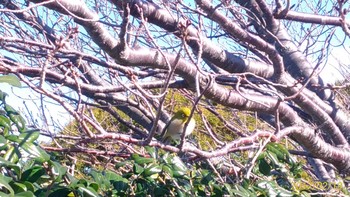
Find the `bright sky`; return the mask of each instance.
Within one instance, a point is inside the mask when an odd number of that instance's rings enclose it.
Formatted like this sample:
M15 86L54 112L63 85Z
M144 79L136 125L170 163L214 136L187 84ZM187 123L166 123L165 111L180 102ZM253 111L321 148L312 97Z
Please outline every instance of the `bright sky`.
M8 97L6 97L6 103L10 105L20 112L25 118L27 120L32 119L29 123L34 122L40 126L48 129L52 132L57 132L61 128L57 128L63 126L72 120L72 119L64 109L54 101L45 97L44 102L44 110L40 109L41 103L40 95L29 88L24 86L24 84L22 81L22 88L13 87L5 83L0 83L0 89L8 94ZM48 123L48 125L43 125L44 119L42 115L44 112ZM32 113L29 118L28 113Z

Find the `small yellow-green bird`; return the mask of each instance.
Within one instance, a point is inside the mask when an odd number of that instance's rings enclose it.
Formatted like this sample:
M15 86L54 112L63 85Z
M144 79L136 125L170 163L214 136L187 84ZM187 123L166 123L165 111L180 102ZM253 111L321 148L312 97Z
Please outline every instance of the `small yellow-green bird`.
M183 132L184 128L185 125L188 120L191 113L190 109L186 107L183 107L174 114L174 115L164 128L162 134L162 139L163 143L167 144L172 140L177 140L181 139L181 136ZM189 122L186 128L185 136L186 136L190 135L193 131L195 127L195 121L192 117L189 121Z

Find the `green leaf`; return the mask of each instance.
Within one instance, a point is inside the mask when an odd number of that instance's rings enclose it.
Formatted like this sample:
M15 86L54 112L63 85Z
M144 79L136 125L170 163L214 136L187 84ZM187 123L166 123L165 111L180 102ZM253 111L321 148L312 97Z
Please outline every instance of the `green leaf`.
M150 176L154 174L160 173L162 170L162 166L160 166L157 164L152 164L152 165L146 168L145 169L143 173L145 176Z
M170 175L170 177L173 177L173 172L171 168L167 165L163 165L162 168L163 171Z
M41 176L45 174L45 168L44 170L43 166L35 166L23 172L21 179L21 181L28 181L32 183L36 182Z
M267 150L274 153L277 157L278 160L281 161L288 162L289 164L289 160L290 156L288 150L283 146L277 143L268 143L266 146Z
M62 197L64 196L65 197L72 192L72 190L68 188L61 188L57 189L49 194L48 197L57 197L62 196Z
M28 131L21 133L18 137L18 139L22 142L28 142L30 143L35 141L40 136L40 132L37 130L30 130L32 131Z
M19 159L21 156L21 155L17 147L11 145L7 152L5 154L3 158L8 161L12 163L17 163Z
M162 158L166 164L171 164L172 162L173 155L172 157L167 151L162 157Z
M4 136L0 135L0 150L4 150L9 146L7 145L8 143Z
M147 151L151 156L151 157L155 159L156 158L157 158L156 152L156 148L155 147L147 146L145 148Z
M221 187L217 184L211 184L213 192L212 190L212 193L214 193L210 195L214 196L223 196L223 191Z
M267 162L265 159L262 159L258 161L259 163L259 171L264 175L269 176L271 172L271 167Z
M122 161L124 162L119 162L115 164L115 168L117 169L123 166L124 166L130 162L126 161Z
M80 187L77 189L81 191L83 195L81 196L88 197L99 197L98 193L92 188L90 187Z
M227 191L228 191L229 195L229 196L233 196L233 191L231 187L228 183L224 183L224 186Z
M129 183L128 179L121 177L123 176L118 175L117 176L114 180L113 185L115 189L119 192L125 192L128 188L129 187L128 183Z
M17 87L21 87L21 85L20 81L18 77L12 74L8 75L6 75L0 76L0 83L8 83L10 85Z
M82 186L87 187L88 185L88 184L87 180L83 179L80 179L77 183L77 185L84 185Z
M94 191L98 191L99 189L101 187L99 186L100 184L97 183L95 183L94 182L89 185L89 187L93 188L94 189ZM101 184L102 185L102 184Z
M292 197L293 195L293 193L277 185L275 182L262 180L257 183L257 186L262 189L266 192L267 192L268 196L279 196Z
M61 181L63 176L66 175L67 171L67 168L63 166L59 163L58 162L50 161L51 166L52 164L52 169L54 174L57 174L55 181L55 182L59 182Z
M5 101L6 96L8 96L8 94L0 90L0 99L2 102L6 102Z
M178 156L175 156L171 158L171 162L170 164L172 169L173 175L174 177L178 177L185 178L184 176L187 172L188 168L186 166Z
M9 186L9 182L13 181L12 180L12 178L7 177L1 174L0 175L0 187L6 188L10 193L12 197L13 195L14 197L14 191L10 185ZM3 188L2 191L4 191Z
M7 139L12 142L17 142L18 143L21 141L18 139L18 135L15 135L14 134L6 136Z
M155 161L154 158L148 158L139 156L141 155L136 154L132 154L131 157L131 159L135 161L135 163L139 164L139 165L151 163Z
M258 157L257 160L259 160L263 159L267 156L266 152L262 152Z
M24 192L18 193L14 196L17 197L34 197L35 195L30 191L26 191Z
M176 188L176 190L177 196L182 197L188 196L182 191L180 190L182 189Z
M11 122L9 118L3 115L0 115L0 127L2 127L10 129L11 125Z
M208 173L204 176L202 177L204 178L202 178L200 183L204 185L210 185L208 184L214 180L212 174L213 173Z
M20 183L12 181L8 184L14 189L15 193L17 193L27 191L27 188L25 184Z
M236 189L232 189L232 191L234 194L234 196L245 197L250 196L250 192L246 189L243 187L239 185L235 185Z
M133 169L134 173L137 174L141 174L144 170L145 169L141 166L137 164L134 164Z
M171 159L171 163L175 166L176 166L176 168L180 170L185 172L185 171L189 170L188 169L181 159L180 157L176 156L175 156Z
M267 159L268 157L271 161L270 166L271 164L274 168L280 166L281 164L278 159L278 156L273 152L268 151L267 154Z
M16 173L16 175L20 177L21 171L19 166L9 161L4 159L5 158L0 157L0 167L5 167L12 170Z
M18 112L11 106L7 104L6 103L4 108L7 114L8 115L13 114L18 115Z
M50 158L50 156L42 149L38 146L37 146L32 143L24 142L26 143L21 144L21 148L31 155L34 156L34 159L39 162L45 162L49 160Z
M105 177L104 175L105 179L106 179L110 181L115 181L119 180L121 176L112 171L108 170L105 172Z
M20 132L24 132L25 131L25 127L26 123L24 119L21 115L17 115L11 114L9 116L12 122L14 122L17 128Z
M93 183L92 182L89 186L95 189L95 191L98 191L99 187L98 185L99 185L103 188L105 188L107 183L108 186L106 187L109 187L109 183L102 174L101 172L96 172L98 171L93 170L90 174L97 183L97 185L96 185Z
M30 191L34 192L35 190L33 183L26 181L24 181L23 184L25 184L27 188L28 191Z
M22 133L19 135L8 135L6 138L11 141L14 142L20 143L21 144L25 142L31 143L33 142L39 137L40 133L40 132L36 130L32 130L30 131L26 131Z
M24 118L11 106L7 104L6 103L4 108L7 114L7 116L9 116L11 121L15 124L19 131L21 132L25 131L25 123L26 125Z

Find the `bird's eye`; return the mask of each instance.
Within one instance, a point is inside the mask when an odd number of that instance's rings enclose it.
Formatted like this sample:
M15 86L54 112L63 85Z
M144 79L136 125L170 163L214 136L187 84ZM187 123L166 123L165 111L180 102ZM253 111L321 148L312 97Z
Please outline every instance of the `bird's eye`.
M183 119L185 116L185 114L182 114Z

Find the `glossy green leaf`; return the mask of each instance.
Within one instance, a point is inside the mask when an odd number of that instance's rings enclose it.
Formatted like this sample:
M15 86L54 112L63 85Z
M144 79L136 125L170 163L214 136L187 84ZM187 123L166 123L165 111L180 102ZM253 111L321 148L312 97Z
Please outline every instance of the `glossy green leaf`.
M267 163L265 159L261 159L258 161L259 165L258 163L259 167L259 171L264 175L269 176L271 172L271 168L272 169L270 165Z
M251 196L249 191L243 187L237 184L237 185L234 186L237 188L233 189L232 188L232 192L234 193L234 196L241 197L246 197Z
M257 184L257 186L265 191L268 195L269 196L277 196L292 197L293 195L293 193L287 190L286 190L278 185L275 182L269 181L262 180L264 181L259 181Z
M173 172L171 168L167 165L163 165L162 168L162 170L166 173L170 175L170 177L173 177Z
M98 185L98 183L94 183L94 182L90 184L89 187L94 189L94 191L98 191L100 187L100 185L102 185L101 181Z
M270 143L266 145L267 150L274 153L277 157L277 158L279 161L283 161L287 162L289 161L289 157L290 157L289 153L287 149L281 145L277 143Z
M20 183L11 181L9 184L13 189L15 192L15 193L19 193L22 192L27 191L27 188L25 184Z
M90 183L89 186L90 187L94 188L95 191L98 191L99 187L100 184L101 188L105 189L106 188L106 184L109 184L109 181L105 179L105 178L102 174L102 173L96 171L92 171L90 174L93 178L96 183Z
M141 174L144 170L145 169L141 166L137 164L134 164L133 169L134 173L137 174Z
M77 189L81 190L81 191L83 195L81 196L88 197L99 197L99 195L93 188L89 187L80 187Z
M25 125L26 123L23 117L11 106L7 104L6 103L4 108L7 114L7 115L10 119L16 126L20 132L26 131L25 130Z
M63 188L65 187L61 188L55 190L48 195L48 197L58 197L60 196L65 197L72 192L72 190L68 188Z
M45 162L49 160L50 158L50 156L42 149L38 146L37 146L32 143L24 142L26 143L21 144L21 146L23 149L24 150L32 156L34 156L35 160L41 162Z
M5 167L9 169L14 171L17 176L20 176L21 172L20 167L17 165L7 160L5 160L5 158L0 157L0 167Z
M11 105L5 104L4 108L7 114L8 115L12 114L16 115L20 115L18 113Z
M207 185L211 182L213 181L213 177L211 173L206 173L206 176L205 174L201 180L201 184L206 185Z
M55 182L60 182L62 179L65 174L66 176L67 171L67 167L63 166L59 163L58 162L49 160L49 164L51 165L53 173L55 174Z
M231 184L225 183L224 182L224 186L227 191L228 191L229 195L229 196L233 196L233 191L230 185Z
M21 115L17 115L11 114L9 116L12 122L14 122L14 123L19 131L22 132L26 131L25 130L25 125L26 123L24 119Z
M114 179L113 184L114 188L119 192L121 191L123 192L127 190L129 186L128 183L129 183L128 179L124 178L120 176L118 178L118 175L116 179Z
M124 162L119 162L115 164L115 168L117 169L124 166L130 162L127 161L122 161Z
M9 133L10 129L8 128L4 128L3 131L3 136L7 136Z
M278 157L274 152L270 152L270 151L266 153L268 159L269 158L271 160L271 164L272 166L275 165L280 165L280 163L278 159Z
M15 194L15 197L35 197L35 195L30 191L26 191L24 192L23 192Z
M0 115L0 127L8 128L8 130L11 126L11 122L9 118L4 115Z
M182 190L181 192L181 189L177 188L176 189L177 196L182 197L188 196L186 194L186 192L185 194Z
M160 173L162 170L162 166L160 166L157 164L152 164L152 165L146 168L145 169L143 173L145 176L150 176L154 174Z
M181 159L180 157L176 156L175 156L171 159L171 163L175 166L176 166L176 168L180 170L185 172L185 171L189 170L188 169L184 163Z
M223 196L223 191L221 187L217 184L211 184L212 190L212 196L217 196L220 197L218 196Z
M77 183L77 185L81 185L85 187L89 186L88 185L88 184L87 180L83 179L80 179Z
M180 169L175 166L173 166L173 170L172 173L173 171L173 176L179 178L179 177L183 178L186 173L187 172Z
M56 176L55 182L60 182L62 179L65 174L66 176L67 171L67 167L62 166L60 163L52 161L50 161L50 163L52 167L53 172Z
M151 157L155 159L156 158L157 158L156 152L156 148L155 147L147 146L145 148L147 152L151 155Z
M258 157L257 160L264 159L266 156L266 152L262 152Z
M26 131L22 133L18 136L18 139L22 142L28 142L30 143L35 141L40 136L40 132L37 130L33 130L29 131Z
M0 187L2 187L6 189L10 192L11 196L14 196L14 191L10 185L9 186L9 182L13 181L12 180L12 178L7 177L1 174L0 175ZM3 189L2 191L4 191Z
M0 76L0 83L6 83L13 86L17 87L21 87L21 85L20 81L18 77L12 74L8 75L6 75Z
M4 136L0 135L0 150L4 150L8 147L7 144L8 144L7 140Z
M172 162L172 157L167 151L162 157L162 159L166 162L164 163L171 164Z
M116 181L120 179L121 177L121 176L112 171L108 170L105 172L104 178L105 176L105 180L106 179L110 181Z
M35 190L33 183L32 183L28 181L23 181L25 182L21 182L26 185L28 191L30 191L34 192Z
M18 139L18 135L12 135L14 134L6 136L7 139L12 142L15 142L19 143L21 141Z
M0 101L4 102L6 97L7 95L8 97L8 94L0 90Z
M172 156L171 162L171 166L174 178L175 177L180 177L185 178L184 176L187 172L188 168L186 166L178 156L174 156L173 158Z
M137 154L132 154L131 157L131 159L135 161L135 163L140 164L138 165L147 164L155 161L154 158L149 158L143 157Z
M33 183L37 181L41 176L45 174L46 171L45 170L43 167L44 166L35 166L23 172L21 179L21 181L28 181Z
M12 163L17 163L19 159L21 156L21 155L17 147L11 145L8 150L5 154L3 158L6 160L11 162Z

